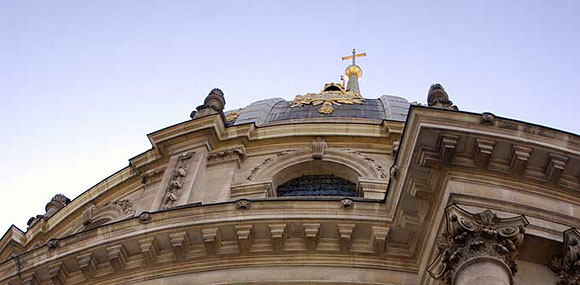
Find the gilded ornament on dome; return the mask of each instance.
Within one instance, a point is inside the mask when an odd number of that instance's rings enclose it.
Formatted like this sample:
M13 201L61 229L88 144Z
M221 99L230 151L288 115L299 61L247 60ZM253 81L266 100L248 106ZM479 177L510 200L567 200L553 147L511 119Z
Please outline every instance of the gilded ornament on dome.
M364 104L364 98L357 93L350 91L344 91L344 87L340 84L336 83L326 83L321 93L308 93L304 95L296 95L290 107L292 108L297 107L302 107L305 105L314 105L312 106L323 105L317 110L321 114L331 114L333 111L333 105L341 106L343 104Z
M235 120L240 116L242 108L237 110L231 111L227 113L225 118L226 120L226 122L231 122Z

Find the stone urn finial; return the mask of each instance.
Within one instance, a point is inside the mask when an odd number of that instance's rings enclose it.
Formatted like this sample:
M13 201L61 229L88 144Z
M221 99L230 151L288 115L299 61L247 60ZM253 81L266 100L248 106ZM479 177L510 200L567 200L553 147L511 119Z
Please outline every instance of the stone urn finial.
M61 194L56 194L51 200L51 201L46 204L45 209L46 213L44 214L44 218L47 219L51 217L53 215L58 211L63 208L69 203L70 203L70 199L65 196Z
M447 93L441 84L436 83L430 86L428 93L427 101L429 105L427 106L440 108L457 110L457 107L450 101Z
M222 114L223 116L223 111L226 104L224 94L219 88L213 88L204 100L204 104L197 107L196 110L191 113L191 119L195 119L215 114Z

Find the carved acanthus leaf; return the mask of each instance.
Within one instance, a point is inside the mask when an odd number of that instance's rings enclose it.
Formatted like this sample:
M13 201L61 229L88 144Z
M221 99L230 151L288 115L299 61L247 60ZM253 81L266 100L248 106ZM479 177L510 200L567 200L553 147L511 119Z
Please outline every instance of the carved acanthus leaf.
M518 257L517 247L523 242L524 234L524 228L528 223L523 216L512 218L498 218L496 214L488 210L477 214L471 214L453 204L446 209L446 222L447 230L437 239L437 247L439 251L439 255L429 267L428 272L434 279L442 279L445 284L451 284L452 279L455 272L461 264L473 258L482 256L496 258L504 262L510 269L513 275L517 270L516 261Z

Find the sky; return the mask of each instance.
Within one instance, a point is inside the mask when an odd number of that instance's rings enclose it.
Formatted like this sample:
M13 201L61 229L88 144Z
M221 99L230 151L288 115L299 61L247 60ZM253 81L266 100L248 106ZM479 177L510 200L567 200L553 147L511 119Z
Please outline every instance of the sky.
M190 112L201 103L211 89L217 87L224 91L227 109L240 108L260 99L280 97L290 100L297 94L319 91L326 82L339 82L347 63L340 60L355 48L368 56L357 61L364 73L360 85L363 97L374 98L387 94L425 103L429 85L440 82L460 110L491 113L580 134L580 62L580 1L287 1L168 1L136 0L112 1L0 0L0 236L12 223L24 231L29 217L44 213L44 206L55 194L61 193L72 199L128 164L128 159L151 148L146 134L189 119Z

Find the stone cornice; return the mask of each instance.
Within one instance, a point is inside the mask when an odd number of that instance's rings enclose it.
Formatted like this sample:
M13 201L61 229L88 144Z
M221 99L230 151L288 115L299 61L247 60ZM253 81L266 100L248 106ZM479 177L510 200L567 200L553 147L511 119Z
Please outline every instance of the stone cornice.
M216 266L225 267L241 262L249 266L263 264L259 259L244 261L238 258L231 259L231 254L238 254L248 251L262 254L266 258L275 246L277 235L281 238L280 250L291 255L296 251L296 257L308 250L319 252L315 255L308 253L313 264L328 256L358 253L360 266L413 270L409 262L385 255L389 225L383 216L385 204L374 202L365 202L355 198L355 208L344 209L340 200L334 201L296 201L276 200L251 201L252 207L240 208L233 202L201 206L180 207L148 214L149 218L144 220L137 217L127 219L62 238L49 247L45 246L31 250L16 257L18 266L11 260L0 264L0 283L25 275L32 274L42 280L57 278L61 283L70 284L120 271L128 270L143 262L155 267L173 259L202 265L208 258L197 261L201 257L224 258L223 262L211 262L196 270L210 270ZM95 265L98 261L91 252L100 255L106 251L116 269L108 269L102 265ZM338 225L339 239L329 237L328 229ZM201 230L204 243L192 242L199 239L187 237ZM221 228L233 226L236 236L229 236L229 230L221 232ZM136 241L143 254L129 250ZM66 266L73 260L79 264L79 268ZM170 248L166 248L164 238L169 238ZM296 236L303 228L304 237ZM142 237L156 237L147 241ZM123 245L125 249L110 246ZM319 225L311 224L314 218ZM269 227L271 234L263 231ZM324 233L320 228L320 224L324 225ZM269 235L273 240L263 239Z

